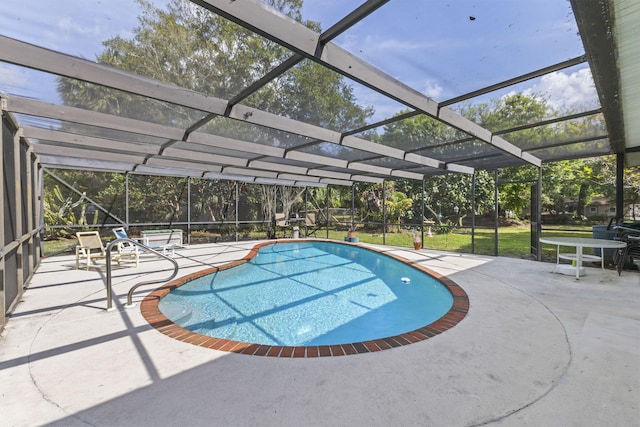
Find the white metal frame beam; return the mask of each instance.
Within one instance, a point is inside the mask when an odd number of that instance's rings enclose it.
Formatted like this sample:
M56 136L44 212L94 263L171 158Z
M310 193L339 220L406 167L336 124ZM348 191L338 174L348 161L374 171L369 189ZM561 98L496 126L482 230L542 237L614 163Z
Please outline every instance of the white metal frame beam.
M144 170L144 164L149 166L174 167L183 170L221 173L234 166L244 168L246 174L252 169L256 177L273 177L264 175L266 170L309 176L308 182L316 182L318 178L335 177L335 173L322 172L322 168L328 166L355 170L357 174L338 174L339 178L360 180L363 171L382 175L422 179L424 175L374 166L361 162L350 162L346 160L269 146L198 132L191 133L187 142L250 153L254 155L288 159L318 165L310 169L270 162L265 160L219 155L170 146L165 148L160 144L126 142L28 126L23 128L25 138L40 140L35 151L48 156L49 162L56 151L52 148L42 147L47 145L59 147L60 156L80 158L90 149L101 151L103 160L123 163L123 158L108 156L110 152L133 155L145 154L144 160L131 166L131 171ZM7 109L11 112L118 130L161 138L172 138L182 135L182 129L66 106L61 106L21 97L12 96L7 98ZM441 162L436 163L427 157L405 153L401 150L382 146L384 154L434 168L440 167ZM344 137L345 145L365 151L376 144L353 136ZM66 147L60 147L56 143L63 143ZM80 160L74 160L73 164L78 164ZM73 145L80 151L74 152ZM125 162L129 162L131 158L126 158Z
M221 115L225 112L226 101L157 81L110 67L46 49L2 36L0 36L0 60L19 65L132 93L190 108ZM337 144L344 143L341 133L306 123L301 122L238 104L232 108L228 117L267 127ZM163 137L171 136L171 140L181 140L184 132L179 139L175 128L148 123L133 130L136 120L123 118L119 120L111 117L109 123L117 124L119 129ZM386 146L359 139L359 149L378 155L386 155L393 152L393 157L404 158L406 153ZM41 111L46 108L42 104L33 110L28 109L27 103L23 98L22 105L15 109L25 114L39 115L35 110ZM425 158L420 164L438 168L445 168L444 163L433 159ZM79 116L97 125L98 117L104 118L104 115L86 119L90 112L86 111ZM205 134L190 133L188 140L203 138ZM61 120L73 118L76 112L67 116L58 113L57 118ZM348 144L354 144L357 138L349 136L344 138ZM161 136L162 131L168 132ZM71 112L77 109L66 111Z
M492 140L491 132L463 117L446 107L439 104L421 93L407 86L331 42L321 42L319 34L284 15L277 13L266 4L257 0L190 0L205 8L300 54L403 104L436 118L485 142L491 144ZM509 148L508 154L514 155L518 148ZM537 159L532 163L539 167L542 163ZM522 159L530 163L532 158ZM502 143L498 148L502 149L505 147Z

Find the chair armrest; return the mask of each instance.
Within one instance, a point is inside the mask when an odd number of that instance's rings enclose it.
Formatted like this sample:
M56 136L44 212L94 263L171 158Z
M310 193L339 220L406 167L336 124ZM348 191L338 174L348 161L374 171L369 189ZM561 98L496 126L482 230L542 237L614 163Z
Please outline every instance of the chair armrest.
M90 253L90 248L78 245L76 245L75 250L76 255L82 254L86 254L88 250Z

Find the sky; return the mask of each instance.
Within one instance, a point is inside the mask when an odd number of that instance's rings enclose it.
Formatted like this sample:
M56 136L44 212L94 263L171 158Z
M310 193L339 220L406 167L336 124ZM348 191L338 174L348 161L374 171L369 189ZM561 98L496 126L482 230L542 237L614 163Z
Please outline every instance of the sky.
M568 0L538 0L531 2L508 0L391 0L348 32L333 41L337 44L429 97L442 101L485 87L582 55L584 51ZM480 102L518 91L543 96L555 108L591 109L598 102L588 66L584 65L555 73L483 97ZM306 0L303 14L322 23L322 29L328 28L344 14L357 7L358 2L340 0L312 1ZM363 90L360 99L375 99L376 95Z
M484 87L581 55L583 50L568 0L538 0L534 2L510 0L391 0L377 11L333 41L354 55L367 61L397 80L438 101L442 101ZM137 24L138 6L132 0L3 0L3 11L0 15L0 34L94 61L102 49L102 41L117 35L128 38ZM553 107L588 110L598 103L588 67L584 65L555 73L482 97L481 102L517 91L544 96ZM59 102L54 79L43 74L0 63L0 91ZM323 29L328 28L359 5L360 0L304 0L303 17L320 23ZM405 107L352 81L359 104L375 107L375 121L387 118ZM167 0L153 2L157 5L166 5Z

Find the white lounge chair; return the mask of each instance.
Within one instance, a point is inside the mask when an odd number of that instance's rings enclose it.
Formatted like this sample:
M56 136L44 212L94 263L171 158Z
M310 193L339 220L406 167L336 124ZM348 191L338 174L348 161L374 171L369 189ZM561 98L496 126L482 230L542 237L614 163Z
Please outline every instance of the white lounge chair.
M140 251L138 246L130 242L118 242L118 250L121 256L135 258L136 263L136 267L139 266L139 255ZM112 230L116 238L121 239L127 239L136 241L140 241L140 239L134 238L130 238L127 233L124 227L119 227Z

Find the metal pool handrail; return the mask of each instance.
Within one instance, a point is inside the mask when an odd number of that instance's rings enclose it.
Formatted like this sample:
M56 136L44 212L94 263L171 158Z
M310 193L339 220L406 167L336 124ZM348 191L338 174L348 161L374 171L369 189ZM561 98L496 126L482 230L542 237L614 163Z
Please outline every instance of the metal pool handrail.
M112 283L111 260L111 251L116 244L122 242L128 242L137 246L144 250L155 254L172 262L174 266L174 270L170 277L163 279L159 279L140 282L132 286L127 295L127 303L124 307L129 308L135 306L132 302L133 292L140 286L158 283L167 282L176 277L179 268L178 264L174 259L155 250L135 240L127 238L116 238L107 245L106 250L106 280L107 302L107 311L114 310L112 299Z

